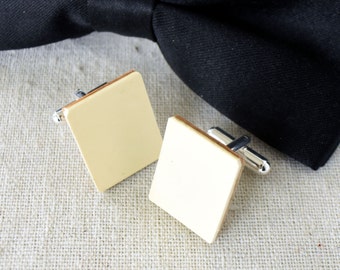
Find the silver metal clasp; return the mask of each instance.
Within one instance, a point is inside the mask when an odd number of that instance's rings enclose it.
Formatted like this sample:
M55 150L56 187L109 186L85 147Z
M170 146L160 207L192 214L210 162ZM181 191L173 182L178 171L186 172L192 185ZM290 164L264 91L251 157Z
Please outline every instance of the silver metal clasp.
M250 137L246 136L243 136L235 140L235 138L220 128L218 127L213 127L207 131L208 135L212 137L221 143L227 146L232 150L238 153L245 161L247 167L259 174L263 175L268 174L271 168L270 164L266 158L246 145L250 142Z
M63 108L60 108L53 113L52 118L54 122L58 124L64 121L65 121L65 119L63 113ZM106 82L103 83L89 91L87 93L79 89L73 94L76 96L76 99L79 99L85 96L86 96L92 92L108 83Z

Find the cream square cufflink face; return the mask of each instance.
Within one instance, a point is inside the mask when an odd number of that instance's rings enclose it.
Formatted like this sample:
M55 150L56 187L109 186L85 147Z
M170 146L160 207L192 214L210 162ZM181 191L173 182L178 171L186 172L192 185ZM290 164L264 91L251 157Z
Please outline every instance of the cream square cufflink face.
M111 82L102 85L86 94L81 92L77 94L80 98L64 107L60 110L56 112L55 119L60 120L65 119L69 126L77 143L83 158L98 190L104 191L125 179L158 159L162 141L160 133L141 75L137 72L132 71Z
M210 243L214 241L221 226L230 201L243 168L243 161L239 156L187 122L178 117L172 117L168 121L163 145L149 196L150 200L174 217L205 240Z
M215 138L200 130L179 116L169 118L159 159L149 195L150 200L182 223L210 244L214 241L221 227L243 169L244 158L233 151L248 151L245 145L249 142L249 138L244 136L237 140L233 140L228 137L230 142L227 147L223 144L226 134L223 134L218 130L213 127L212 132L217 138Z

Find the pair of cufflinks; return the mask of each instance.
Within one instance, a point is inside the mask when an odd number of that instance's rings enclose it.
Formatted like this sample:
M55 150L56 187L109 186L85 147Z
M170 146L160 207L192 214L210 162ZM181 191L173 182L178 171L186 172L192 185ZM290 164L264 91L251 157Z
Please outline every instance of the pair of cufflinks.
M211 128L207 133L201 130L180 116L169 117L163 141L144 85L142 77L138 72L131 71L113 81L101 85L87 93L77 90L76 95L78 99L56 111L53 116L55 122L67 121L91 176L98 190L102 192L108 189L159 159L149 194L149 199L209 243L214 241L222 225L241 174L245 165L262 174L269 173L270 165L266 159L247 146L250 140L246 135L236 139L219 128Z

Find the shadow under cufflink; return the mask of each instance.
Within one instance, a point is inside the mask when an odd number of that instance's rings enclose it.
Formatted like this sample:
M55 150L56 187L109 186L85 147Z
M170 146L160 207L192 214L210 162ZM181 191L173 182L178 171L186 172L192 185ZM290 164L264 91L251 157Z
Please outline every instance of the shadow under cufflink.
M269 162L263 157L247 146L250 141L249 137L243 136L236 140L219 128L212 128L207 133L202 131L181 117L176 116L169 118L159 159L150 191L149 199L209 243L211 243L216 239L230 205L244 166L245 165L261 174L269 173L270 167Z
M108 189L152 163L158 159L162 142L162 138L150 103L142 77L138 72L131 71L113 81L103 84L87 93L78 90L76 93L78 99L71 103L56 111L53 117L55 122L59 122L66 121L69 126L76 141L83 158L96 186L99 191L104 191Z

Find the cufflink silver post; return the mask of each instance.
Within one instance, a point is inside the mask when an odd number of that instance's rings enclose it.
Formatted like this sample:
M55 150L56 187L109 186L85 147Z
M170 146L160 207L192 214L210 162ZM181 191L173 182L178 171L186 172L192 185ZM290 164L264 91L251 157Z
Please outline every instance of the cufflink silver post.
M80 98L86 95L87 94L83 91L79 89L75 92L75 96L78 98ZM95 90L97 88L96 86Z
M234 142L235 138L220 128L218 127L212 127L207 131L208 135L209 135L224 145L228 146L232 150L236 152L241 155L244 160L247 167L252 170L259 174L264 175L270 172L270 164L267 159L257 152L251 148L246 146L250 141L250 137L248 143L246 143L241 147L236 150L231 148L230 145Z
M65 120L62 108L60 108L53 113L52 118L54 122L58 124L65 121ZM79 99L94 91L98 89L108 83L106 82L103 83L89 91L87 93L79 89L73 94L75 95L77 99Z

